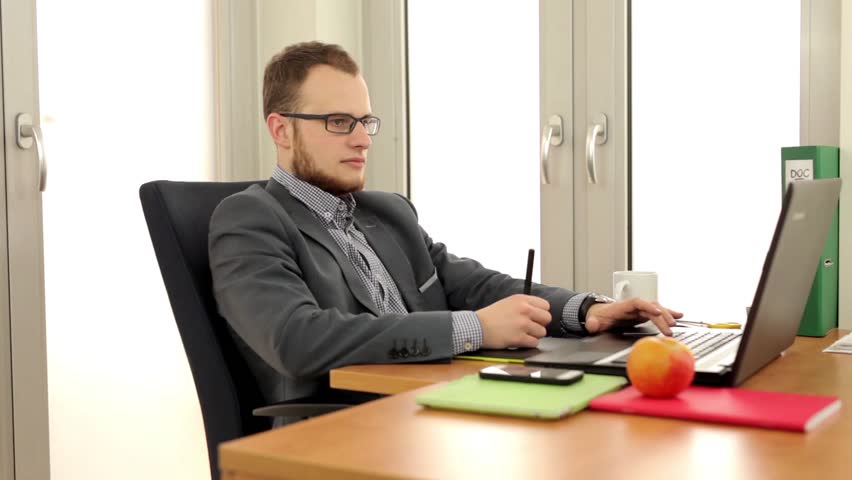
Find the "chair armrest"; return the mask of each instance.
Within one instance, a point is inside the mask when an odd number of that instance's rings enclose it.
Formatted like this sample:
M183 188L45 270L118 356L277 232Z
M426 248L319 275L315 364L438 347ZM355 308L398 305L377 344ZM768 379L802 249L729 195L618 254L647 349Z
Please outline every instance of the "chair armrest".
M313 403L308 399L294 399L296 400L285 401L257 408L252 411L253 416L259 416L274 417L278 416L283 417L295 417L304 418L316 416L353 406L348 404L330 403Z

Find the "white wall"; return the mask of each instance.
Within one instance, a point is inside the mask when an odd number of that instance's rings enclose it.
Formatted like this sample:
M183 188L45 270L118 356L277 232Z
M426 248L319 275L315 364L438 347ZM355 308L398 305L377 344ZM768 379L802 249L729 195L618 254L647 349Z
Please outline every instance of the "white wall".
M40 94L43 128L50 171L48 188L44 196L44 221L51 471L53 480L209 479L206 444L197 397L140 208L138 189L143 182L156 179L201 180L212 178L211 8L206 0L129 2L101 0L39 0L38 9Z

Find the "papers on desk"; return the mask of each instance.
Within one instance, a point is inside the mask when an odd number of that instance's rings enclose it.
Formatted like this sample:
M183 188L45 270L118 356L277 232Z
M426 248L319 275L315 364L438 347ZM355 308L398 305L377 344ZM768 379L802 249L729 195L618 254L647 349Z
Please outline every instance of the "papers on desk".
M832 345L827 348L823 350L823 352L834 353L841 353L852 354L852 333L850 333L836 341Z

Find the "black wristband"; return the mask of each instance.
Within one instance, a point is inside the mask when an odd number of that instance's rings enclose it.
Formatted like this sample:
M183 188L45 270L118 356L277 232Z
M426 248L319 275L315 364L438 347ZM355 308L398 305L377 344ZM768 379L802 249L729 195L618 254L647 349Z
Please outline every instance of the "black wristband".
M587 335L589 333L586 327L586 316L588 311L591 306L597 303L594 295L590 294L582 301L578 310L578 322L582 329L583 333Z

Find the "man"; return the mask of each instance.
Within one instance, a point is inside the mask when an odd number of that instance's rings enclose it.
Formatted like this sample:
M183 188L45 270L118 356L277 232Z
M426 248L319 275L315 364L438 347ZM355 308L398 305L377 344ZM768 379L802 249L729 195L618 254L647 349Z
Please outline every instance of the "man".
M266 65L263 89L264 114L270 135L277 148L277 165L266 187L254 186L223 201L214 212L210 226L209 249L215 294L221 314L226 318L270 402L326 393L330 369L351 364L435 361L480 348L535 347L540 337L599 333L619 323L633 324L650 320L666 335L681 314L641 299L601 304L602 297L534 284L531 295L522 295L523 281L487 269L473 260L453 256L419 226L415 209L405 197L388 193L362 191L371 136L379 132L380 120L372 114L367 87L354 61L340 47L313 42L289 46Z

